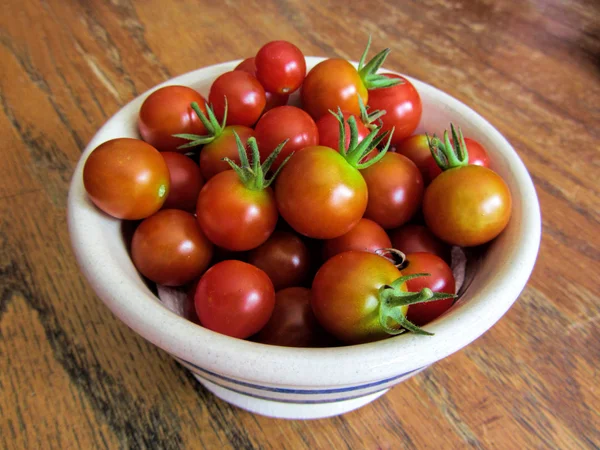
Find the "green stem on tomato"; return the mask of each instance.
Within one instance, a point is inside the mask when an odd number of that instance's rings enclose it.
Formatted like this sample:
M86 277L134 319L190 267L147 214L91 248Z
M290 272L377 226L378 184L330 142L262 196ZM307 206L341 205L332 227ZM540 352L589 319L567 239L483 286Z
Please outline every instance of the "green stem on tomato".
M452 136L451 141L447 130L444 131L444 140L443 142L435 135L431 138L426 134L428 144L433 158L442 171L464 166L468 165L468 152L462 131L458 127L458 132L452 123L450 125Z
M213 141L221 135L226 125L228 110L227 96L225 96L224 112L222 120L220 124L214 113L212 106L207 103L205 103L207 114L204 113L196 102L192 102L190 106L194 111L208 132L206 135L198 135L185 133L179 134L175 134L172 136L188 140L189 142L178 147L178 149L185 149L207 144Z
M366 58L370 48L371 42L371 36L369 36L366 48L361 56L358 66L358 73L366 88L371 89L390 87L404 83L403 79L395 79L386 77L383 75L376 73L383 64L391 50L387 48L381 51L374 57L370 61L365 64Z

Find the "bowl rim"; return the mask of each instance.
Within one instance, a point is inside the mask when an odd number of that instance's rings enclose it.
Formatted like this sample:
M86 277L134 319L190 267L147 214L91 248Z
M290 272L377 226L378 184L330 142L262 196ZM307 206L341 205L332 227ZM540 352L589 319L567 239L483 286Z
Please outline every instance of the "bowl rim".
M120 264L97 264L110 255L110 247L98 241L99 221L121 225L119 220L109 217L90 204L83 187L82 174L84 162L95 147L106 140L112 138L110 130L112 121L130 119L145 97L160 87L174 84L190 86L202 78L211 78L233 68L243 60L239 59L197 69L170 79L149 89L125 105L100 128L83 151L73 174L68 198L67 217L72 247L82 273L98 296L119 319L144 338L178 358L224 376L276 386L342 386L382 379L418 369L452 354L478 338L501 318L516 300L528 281L538 254L541 236L541 220L539 204L532 180L518 154L500 132L474 110L448 94L424 82L392 70L383 70L405 76L422 95L426 92L460 113L474 126L490 137L508 160L517 187L523 192L522 204L521 232L511 255L516 264L503 264L501 277L497 277L481 292L470 293L470 300L450 317L431 323L427 329L436 334L430 337L406 334L371 343L341 347L316 349L279 347L228 337L201 327L175 314L162 305L144 283L119 276ZM328 58L307 56L307 69Z

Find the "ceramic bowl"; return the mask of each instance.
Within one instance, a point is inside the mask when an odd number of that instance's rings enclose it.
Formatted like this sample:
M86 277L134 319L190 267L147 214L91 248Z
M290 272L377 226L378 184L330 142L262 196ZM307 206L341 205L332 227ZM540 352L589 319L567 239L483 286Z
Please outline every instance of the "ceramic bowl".
M98 296L118 318L143 337L170 354L193 373L206 388L222 399L247 410L268 416L288 418L316 418L341 414L369 403L397 384L464 347L483 334L503 316L522 291L532 271L538 252L541 230L539 204L531 178L515 150L491 124L466 105L432 86L409 77L423 98L423 116L418 131L441 132L452 122L461 126L464 134L477 140L488 149L493 168L508 182L513 198L512 218L506 229L489 247L480 262L469 286L456 304L446 314L426 327L436 335L430 337L405 334L374 343L334 348L304 349L270 346L233 338L210 331L184 319L167 308L155 295L135 269L123 237L121 221L107 216L95 207L86 196L82 180L83 165L92 150L102 142L119 137L139 137L136 124L138 112L145 97L158 87L170 84L187 85L207 96L211 83L218 75L235 67L239 60L200 69L174 78L150 90L129 103L107 121L86 147L73 175L68 201L68 223L73 248L81 270ZM323 58L307 57L308 70Z

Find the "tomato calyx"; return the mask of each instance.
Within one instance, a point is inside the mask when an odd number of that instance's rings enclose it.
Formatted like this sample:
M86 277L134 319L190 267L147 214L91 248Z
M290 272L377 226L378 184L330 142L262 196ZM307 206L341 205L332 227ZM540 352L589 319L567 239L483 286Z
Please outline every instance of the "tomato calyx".
M237 132L233 131L237 146L241 164L237 164L229 158L223 158L223 161L227 162L236 173L246 188L252 190L263 190L270 186L278 174L292 156L293 152L289 155L277 169L271 177L267 179L266 175L277 157L289 139L287 139L277 146L262 164L260 164L260 154L256 140L253 136L247 139L247 145L251 152L252 161L250 162L244 146Z
M386 110L375 110L369 113L361 97L358 96L359 107L360 111L360 118L362 123L370 130L372 130L382 125L381 117L386 114Z
M220 124L216 117L212 105L205 103L207 114L204 113L196 102L192 102L190 106L194 111L206 129L208 134L204 135L186 134L188 133L172 135L176 137L188 140L189 142L176 148L183 149L190 148L211 143L221 135L226 126L227 114L228 106L227 99L225 96L224 103L224 111L223 118Z
M364 85L368 90L395 86L403 83L403 80L397 79L391 79L376 73L383 64L391 50L387 48L381 51L365 64L365 61L371 45L371 37L369 36L367 45L359 61L358 70L359 75Z
M468 165L469 157L465 141L461 129L457 131L452 123L450 125L452 136L452 142L446 129L444 132L444 140L443 142L434 134L432 138L426 135L428 144L432 155L436 163L440 168L443 171Z
M381 160L389 148L394 129L381 133L381 126L378 126L374 129L360 142L358 142L358 128L355 116L350 116L346 121L340 107L337 113L330 111L337 119L339 123L339 135L338 148L339 152L351 166L359 170L367 168ZM388 138L386 144L375 157L365 162L361 162L365 156L378 147L379 145L386 137ZM346 139L346 134L345 125L347 121L350 131L350 140L347 150L345 145Z
M404 306L456 297L456 295L451 294L434 292L428 288L424 288L418 292L408 292L402 289L406 282L412 279L425 276L431 276L427 273L419 273L402 276L397 279L390 285L384 285L379 290L379 318L380 324L386 333L393 335L398 335L407 332L411 332L421 335L433 335L433 334L421 328L408 320L404 312Z

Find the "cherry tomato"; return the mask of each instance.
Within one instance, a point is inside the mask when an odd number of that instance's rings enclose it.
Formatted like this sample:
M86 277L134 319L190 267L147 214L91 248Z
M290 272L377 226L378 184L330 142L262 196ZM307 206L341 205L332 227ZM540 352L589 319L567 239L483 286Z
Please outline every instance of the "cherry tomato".
M227 119L227 125L239 125L250 126L254 125L262 113L266 103L265 90L255 77L244 71L238 70L234 70L220 75L212 84L209 95L209 100L213 107L216 116L219 120L223 119L226 96L228 108Z
M423 176L423 180L426 185L430 183L429 173L431 164L435 164L435 160L432 157L426 134L420 134L408 137L396 145L396 152L405 156L411 160L417 167Z
M301 287L291 287L277 292L273 314L265 326L254 336L253 340L266 344L293 347L322 347L334 345L333 339L326 334L316 319L311 307L311 290Z
M339 123L338 119L332 114L325 114L315 123L318 129L319 145L329 147L336 150L339 150L339 135L340 137ZM358 142L361 142L370 132L369 128L361 121L359 117L355 117L358 131ZM346 132L345 137L345 148L348 148L350 141L350 128L346 120L352 115L348 113L342 113L346 122L345 125Z
M404 80L404 82L395 86L384 88L369 90L368 97L369 100L368 105L375 110L385 110L386 114L381 117L383 124L383 131L395 129L392 139L392 144L394 145L399 143L413 133L417 127L420 121L422 113L422 103L419 94L410 81L404 77L394 74L382 74L388 78Z
M301 109L293 106L280 106L264 114L260 119L256 125L255 130L257 142L261 153L261 160L265 160L270 153L280 144L285 140L289 139L274 163L273 168L277 169L285 159L292 153L309 146L313 146L318 144L319 138L317 126L311 117Z
M118 138L106 142L98 146L89 156L85 163L83 171L83 178L84 186L91 201L100 209L111 216L121 219L136 220L150 216L161 208L169 193L170 183L169 170L163 157L154 147L138 139L124 138Z
M272 314L275 303L275 292L269 277L261 270L247 263L235 260L228 260L218 263L207 270L198 283L194 299L197 314L202 326L211 330L230 336L243 339L247 338L259 331L268 321Z
M207 268L213 253L213 246L201 231L193 215L184 211L172 209L160 211L145 220L139 225L134 234L131 245L131 256L137 270L150 280L162 285L171 286L181 286L200 276Z
M356 344L379 340L401 332L403 328L423 334L427 333L406 321L407 304L448 296L438 293L432 297L431 292L408 293L405 280L394 264L387 259L373 253L357 251L348 251L334 256L322 265L313 280L311 306L319 323L333 336L348 344Z
M423 195L423 182L421 174L414 163L402 155L388 151L380 161L361 171L367 185L369 196L365 217L370 218L386 229L395 228L405 223L412 218L415 213L420 207Z
M258 52L255 59L256 69L256 76L267 92L268 91L279 94L289 94L297 90L302 83L306 74L306 63L303 53L294 45L289 42L281 41L272 41L264 45Z
M192 102L196 102L205 113L205 105L206 101L203 96L191 88L184 86L166 86L155 91L147 97L140 108L138 126L142 139L160 151L178 151L177 147L187 142L183 139L172 136L176 134L188 133L202 135L206 133L206 129L190 106Z
M203 185L204 181L201 175L200 169L196 163L190 158L182 154L173 152L161 152L169 170L170 180L170 191L163 205L163 209L179 209L191 212L195 211L198 195Z
M249 138L255 135L254 129L248 127L239 125L234 125L225 127L220 135L211 142L205 145L200 152L199 161L201 173L205 180L208 180L218 173L231 169L230 165L222 159L228 158L237 163L240 163L235 137L233 133L235 131L240 138L242 143L246 145Z
M401 251L406 254L421 252L425 252L433 254L439 257L449 264L451 260L451 247L447 244L439 239L425 226L416 224L407 224L390 232L390 236L392 247Z
M206 183L200 192L196 209L198 220L202 229L206 235L214 244L229 250L238 251L250 250L260 245L267 240L274 230L277 223L278 215L273 192L270 187L263 190L253 190L246 187L235 171L229 170L217 174Z
M390 239L383 228L370 219L362 218L354 227L345 234L339 237L325 241L323 248L323 253L326 260L340 253L352 250L374 252L380 249L391 248L392 246Z
M362 217L366 208L368 197L366 183L359 171L348 163L340 153L328 147L313 146L296 153L283 168L276 181L275 190L277 205L281 215L294 230L303 235L319 239L331 239L347 233Z
M287 104L289 98L289 94L279 94L267 91L265 92L266 100L266 104L263 110L263 114L272 109L279 106L283 106ZM251 57L243 60L234 70L241 70L246 72L256 77L256 70L255 57Z
M461 246L476 246L490 241L500 234L506 226L510 218L512 201L509 188L501 177L490 169L475 165L469 165L447 170L434 179L425 192L423 203L423 212L426 223L430 230L439 238L450 244Z
M316 120L329 113L329 110L336 111L338 107L350 114L360 116L358 97L359 95L366 106L368 99L368 92L359 74L354 66L344 59L329 59L319 63L308 72L301 89L302 107Z
M309 271L310 265L310 256L306 246L299 237L291 233L280 231L275 231L266 242L250 252L248 258L248 262L263 270L270 277L276 291L289 287L300 286L305 281Z
M487 152L483 146L473 139L468 138L464 138L468 154L468 164L477 165L489 168L490 166L490 161ZM427 162L427 177L430 182L439 175L442 171L433 158L432 156Z
M419 291L424 288L428 288L435 292L442 292L450 294L455 294L456 290L454 277L451 268L439 257L430 253L410 253L406 255L406 265L401 270L404 275L408 275L428 272L429 276L419 277L406 282L408 290L414 292ZM408 320L416 325L421 326L429 323L451 307L454 301L453 297L431 302L421 303L410 305L408 309L407 316Z

